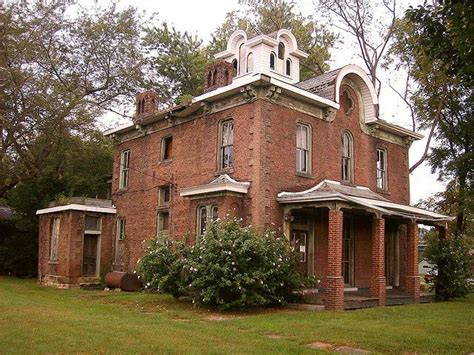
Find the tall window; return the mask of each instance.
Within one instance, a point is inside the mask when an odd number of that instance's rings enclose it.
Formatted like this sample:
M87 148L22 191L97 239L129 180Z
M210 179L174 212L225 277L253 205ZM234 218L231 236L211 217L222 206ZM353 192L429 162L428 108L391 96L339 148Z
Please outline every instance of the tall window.
M232 62L233 71L233 75L234 77L238 75L238 60L236 59L235 58Z
M220 156L219 161L220 169L225 169L233 167L233 140L234 124L233 120L228 120L221 123L220 128Z
M286 61L286 74L287 76L291 76L291 61L292 60L288 59Z
M244 44L242 43L239 47L239 56L238 71L238 75L242 75L244 72L245 68L244 64L245 60L245 55Z
M276 54L273 52L271 52L270 57L270 68L271 70L275 70Z
M377 148L377 171L376 176L377 184L377 188L384 190L387 190L387 153L385 149L381 148Z
M54 218L53 221L51 229L50 246L50 257L49 261L52 262L57 262L58 260L59 235L60 222L60 218Z
M310 173L310 152L311 143L310 134L311 130L309 125L304 124L297 124L296 139L296 171L300 173Z
M172 158L172 154L173 138L172 136L169 136L162 139L161 150L161 160L168 160Z
M279 42L278 47L278 59L279 59L283 60L285 55L285 46L283 42Z
M128 187L129 173L129 172L130 150L123 150L121 153L120 167L119 182L119 187L120 189L124 189Z
M159 197L158 195L159 202L159 206L168 206L170 201L170 187L171 186L167 185L159 188Z
M169 232L169 214L168 210L163 212L159 212L157 216L157 238L161 240L168 236Z
M119 217L117 220L117 232L116 237L117 235L117 240L123 240L125 239L125 235L126 219L123 217Z
M205 234L207 228L209 223L217 220L218 216L218 207L215 205L202 205L204 206L199 206L197 212L197 233L198 237L199 237Z
M342 180L352 183L353 181L353 142L352 135L348 132L344 132L342 136Z

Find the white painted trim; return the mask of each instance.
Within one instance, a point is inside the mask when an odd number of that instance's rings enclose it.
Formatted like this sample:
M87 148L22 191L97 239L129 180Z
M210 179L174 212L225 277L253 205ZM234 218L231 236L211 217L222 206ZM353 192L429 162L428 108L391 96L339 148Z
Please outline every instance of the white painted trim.
M122 131L126 131L131 129L131 130L135 129L135 125L132 123L127 123L129 124L121 125L120 126L110 129L109 129L103 132L103 135L106 136L116 133L120 133Z
M350 64L343 67L339 72L336 79L335 89L336 89L335 95L335 99L338 103L340 92L340 88L343 78L349 74L355 74L359 76L364 82L366 84L371 96L373 105L378 104L378 97L374 87L368 76L364 70L358 66L353 64Z
M58 206L49 208L41 209L36 211L36 215L59 212L64 211L70 210L90 212L107 213L111 214L115 214L117 209L113 208L108 208L102 207L90 206L75 204L68 204L70 205Z
M198 186L194 187L184 188L180 190L180 196L184 197L209 193L227 191L235 192L245 194L247 194L250 183L247 182L243 183L225 182L227 183L211 183L206 185Z
M421 133L414 132L403 127L383 121L384 120L375 120L377 121L368 122L369 124L373 124L376 128L382 130L399 135L400 136L408 136L414 138L415 140L419 140L424 138L424 135L420 134Z

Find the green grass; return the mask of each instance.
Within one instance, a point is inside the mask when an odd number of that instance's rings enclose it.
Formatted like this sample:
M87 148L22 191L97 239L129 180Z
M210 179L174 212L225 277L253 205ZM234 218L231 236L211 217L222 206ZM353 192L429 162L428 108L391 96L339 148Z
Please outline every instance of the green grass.
M345 345L383 353L415 352L420 353L468 353L474 351L474 294L465 300L442 303L379 308L347 312L305 312L285 310L268 310L246 313L220 313L195 309L190 304L177 301L166 295L136 293L71 290L59 290L38 285L34 280L20 280L0 276L0 353L76 352L87 353L124 352L153 353L301 353L318 351L305 346L313 342L329 343L335 346Z

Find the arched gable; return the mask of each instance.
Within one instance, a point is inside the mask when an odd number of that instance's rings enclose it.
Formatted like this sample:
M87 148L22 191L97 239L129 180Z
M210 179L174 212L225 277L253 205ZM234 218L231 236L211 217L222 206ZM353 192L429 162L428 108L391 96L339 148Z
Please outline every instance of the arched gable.
M229 38L228 42L227 43L227 51L231 52L232 53L237 53L239 48L240 44L248 42L247 41L247 35L245 31L243 30L236 30Z
M343 79L346 77L350 79L357 87L357 88L360 93L364 107L365 117L365 123L377 121L378 112L378 98L374 86L363 69L355 65L348 65L342 68L341 68L337 75L335 85L335 101L339 103L340 91Z

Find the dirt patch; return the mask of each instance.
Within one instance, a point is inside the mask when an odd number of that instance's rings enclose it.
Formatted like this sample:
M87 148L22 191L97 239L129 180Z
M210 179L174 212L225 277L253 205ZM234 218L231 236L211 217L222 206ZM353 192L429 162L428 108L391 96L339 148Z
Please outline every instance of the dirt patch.
M241 317L232 316L222 315L211 315L205 318L208 320L213 321L223 321L236 319Z
M264 334L265 337L271 339L281 339L285 337L281 334L275 333L270 333L268 334Z
M363 349L350 347L348 346L335 346L329 343L319 342L315 342L308 344L305 346L315 349L330 351L337 353L344 354L366 354L371 353L368 351Z

